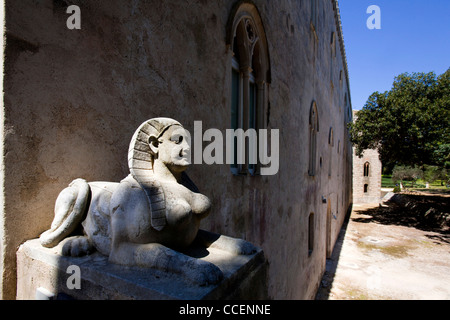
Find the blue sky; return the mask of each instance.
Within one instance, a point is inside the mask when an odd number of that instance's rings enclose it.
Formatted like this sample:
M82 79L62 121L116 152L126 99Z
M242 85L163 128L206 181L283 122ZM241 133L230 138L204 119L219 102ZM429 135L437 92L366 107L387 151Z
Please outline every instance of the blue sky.
M376 91L383 92L391 89L395 76L405 72L427 72L434 71L438 76L450 68L450 0L444 0L347 0L339 0L344 39L348 63L352 104L353 109L360 110L364 105L370 95ZM381 29L369 30L366 25L366 20L372 15L365 12L370 5L377 5L381 10Z

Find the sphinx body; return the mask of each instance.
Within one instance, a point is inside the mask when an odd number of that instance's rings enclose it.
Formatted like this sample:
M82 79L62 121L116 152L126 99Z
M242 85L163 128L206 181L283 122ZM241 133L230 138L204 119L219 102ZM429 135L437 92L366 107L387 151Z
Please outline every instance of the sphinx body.
M82 179L76 179L69 186L60 193L55 205L56 217L52 229L41 235L41 244L48 247L56 245L75 229L77 225L81 222L85 239L78 238L64 247L64 254L78 256L88 253L94 249L105 255L109 256L113 248L118 242L129 241L136 243L159 243L168 247L181 250L187 247L195 240L201 220L209 214L210 203L207 197L190 189L182 184L168 183L159 184L160 192L164 192L166 204L166 226L160 231L155 230L151 224L150 206L155 207L164 205L160 203L149 204L146 194L137 181L130 175L119 183L109 182L88 182ZM68 230L64 233L54 234L54 229L59 226L58 221L63 222L62 216L66 215L79 196L85 201L78 219L83 221L71 222L72 229ZM87 190L83 195L78 196L82 189ZM182 179L189 182L187 175Z
M64 241L63 254L75 256L87 254L95 250L109 257L109 261L117 264L157 268L165 271L179 273L196 283L202 285L216 283L224 276L218 267L208 262L185 255L178 251L189 246L197 238L208 246L213 242L207 236L201 237L199 231L200 221L209 214L211 206L210 200L200 192L184 171L188 165L189 147L185 130L177 121L167 118L156 118L144 122L135 133L130 144L129 155L130 175L118 183L110 182L87 182L82 179L77 179L61 192L56 201L54 219L50 229L40 236L41 246L52 247ZM228 248L239 253L250 253L254 248ZM82 236L70 237L81 226L83 232ZM227 249L226 241L221 245ZM220 240L215 245L221 246Z

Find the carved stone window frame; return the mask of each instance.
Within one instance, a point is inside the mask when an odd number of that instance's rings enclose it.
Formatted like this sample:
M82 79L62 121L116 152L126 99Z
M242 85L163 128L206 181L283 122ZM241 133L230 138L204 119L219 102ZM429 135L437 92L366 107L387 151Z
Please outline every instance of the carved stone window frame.
M232 116L231 121L232 129L242 129L246 131L251 128L256 130L265 129L267 125L268 95L268 90L270 82L270 62L265 31L259 11L252 1L238 1L233 8L229 18L227 29L227 39L226 39L232 76L232 91L231 112ZM246 152L246 159L245 164L237 164L231 165L231 172L235 175L258 175L260 167L259 163L255 165L249 164L248 153L249 148L247 145Z
M328 176L331 177L332 175L332 165L333 155L332 150L334 146L334 134L333 129L334 128L330 127L328 141L329 148L329 152L328 171Z
M316 101L313 101L310 109L309 122L309 165L308 172L309 176L316 176L316 170L317 148L317 135L319 131L319 118L317 106Z

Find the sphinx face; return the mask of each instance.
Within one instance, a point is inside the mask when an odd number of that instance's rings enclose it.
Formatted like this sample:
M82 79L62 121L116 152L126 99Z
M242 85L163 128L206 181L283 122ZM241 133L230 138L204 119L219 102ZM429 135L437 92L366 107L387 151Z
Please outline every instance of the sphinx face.
M163 134L162 139L159 145L158 155L158 159L164 163L168 168L177 172L181 172L187 169L190 164L191 155L190 154L189 137L187 131L183 127L176 125L172 126Z

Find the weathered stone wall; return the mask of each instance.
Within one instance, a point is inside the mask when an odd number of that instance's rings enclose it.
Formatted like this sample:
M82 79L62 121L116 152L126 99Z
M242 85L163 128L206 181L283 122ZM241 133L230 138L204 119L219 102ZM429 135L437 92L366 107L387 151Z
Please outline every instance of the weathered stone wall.
M381 199L381 186L382 164L379 158L379 154L377 150L368 149L363 151L363 154L361 158L357 156L355 150L353 150L353 203L378 203ZM369 169L368 176L365 176L364 170L364 166L367 162L369 165ZM354 111L354 119L356 119L356 111Z
M81 30L67 30L66 0L6 0L6 39L4 77L4 124L2 241L1 252L2 297L7 300L15 298L16 278L15 252L20 244L48 229L53 218L53 206L59 191L78 176L89 180L119 181L128 174L127 148L134 131L144 120L163 115L177 119L192 133L194 120L203 121L203 131L209 128L228 129L230 125L231 53L226 44L227 23L235 1L118 1L69 1L81 8ZM340 41L334 0L317 1L317 21L314 29L311 24L311 1L275 1L255 0L266 32L271 70L271 80L268 95L270 109L267 117L268 129L280 129L279 174L272 176L233 176L228 165L195 165L187 172L204 193L212 199L214 209L201 228L248 240L263 248L269 263L268 278L269 296L276 299L292 299L313 298L325 267L325 257L336 238L352 199L351 178L352 153L346 126L351 119L351 108L344 52ZM314 99L318 106L319 128L317 139L317 171L314 177L308 176L309 142L309 110ZM310 254L308 247L310 213L314 213L313 249ZM330 127L333 132L333 143L329 143Z
M377 150L365 150L361 159L354 153L353 182L353 203L376 203L380 201L381 197L381 179L382 167L381 162L379 159L379 154ZM370 163L369 176L364 176L364 163ZM365 185L367 185L367 192L365 192Z

